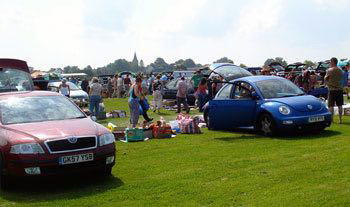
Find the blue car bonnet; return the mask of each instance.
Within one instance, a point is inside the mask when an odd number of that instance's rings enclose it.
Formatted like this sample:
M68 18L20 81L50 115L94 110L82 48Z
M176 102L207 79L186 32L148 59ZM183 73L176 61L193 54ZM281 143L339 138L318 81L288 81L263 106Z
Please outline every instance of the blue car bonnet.
M292 97L280 98L270 99L270 101L277 102L288 106L298 111L303 112L317 111L321 109L322 107L322 103L320 100L313 96L307 95L303 96L298 96Z

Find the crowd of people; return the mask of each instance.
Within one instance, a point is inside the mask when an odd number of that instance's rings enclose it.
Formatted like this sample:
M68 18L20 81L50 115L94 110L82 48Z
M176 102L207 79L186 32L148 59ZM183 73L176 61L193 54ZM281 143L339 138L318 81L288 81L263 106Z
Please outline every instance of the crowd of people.
M152 106L153 111L159 114L162 107L164 87L168 82L174 79L173 77L162 73L146 75L142 73L133 78L128 74L123 76L116 74L113 78L109 78L105 88L107 88L107 96L110 98L129 98L130 120L132 127L135 127L138 122L140 113L144 117L145 121L150 122L154 120L148 116L147 112L149 109L148 104L147 95L153 95ZM314 89L319 85L326 85L329 91L328 100L331 113L335 105L339 107L339 118L341 123L342 104L344 104L343 97L343 90L350 100L348 88L348 76L349 64L343 66L340 68L336 66L338 62L336 58L332 58L330 62L330 69L322 73L315 73L315 71L304 70L299 74L293 70L283 76L293 82L307 93ZM214 98L223 85L224 77L218 77L210 78L204 75L199 70L194 73L192 77L188 77L180 76L176 85L177 91L176 95L177 109L178 114L184 109L189 114L190 108L187 100L191 87L194 90L195 104L199 111L203 112L203 106L210 100ZM99 105L102 99L103 87L98 79L94 77L90 83L86 78L81 82L81 88L89 94L90 100L90 111L92 115L97 116L99 112ZM60 92L64 95L69 97L70 92L69 87L66 83L68 81L64 80L60 86ZM260 75L274 75L269 68L264 68L260 71Z

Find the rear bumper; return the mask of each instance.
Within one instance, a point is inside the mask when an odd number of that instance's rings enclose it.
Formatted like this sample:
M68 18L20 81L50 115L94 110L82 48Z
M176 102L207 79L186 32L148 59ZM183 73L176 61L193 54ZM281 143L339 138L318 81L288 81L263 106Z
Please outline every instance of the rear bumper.
M6 175L13 176L39 176L62 175L76 173L80 173L101 170L105 169L108 167L113 167L115 163L115 150L114 145L112 150L109 146L109 149L106 148L102 150L96 151L83 151L76 153L65 153L53 155L42 155L36 157L36 159L10 159L7 161L7 165L4 172ZM94 153L94 160L92 161L63 165L59 165L59 157L73 155L82 154L86 153ZM40 168L40 174L32 175L26 173L25 168ZM107 158L114 156L114 160L112 163L106 164Z

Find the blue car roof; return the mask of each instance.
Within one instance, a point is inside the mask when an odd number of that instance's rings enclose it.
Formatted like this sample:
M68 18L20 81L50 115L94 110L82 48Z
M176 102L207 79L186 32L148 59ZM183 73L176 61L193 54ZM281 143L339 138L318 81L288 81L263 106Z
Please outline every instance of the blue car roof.
M286 80L286 79L281 77L275 76L248 76L246 77L241 78L237 79L236 79L230 82L239 81L244 81L254 83L259 81L268 80Z

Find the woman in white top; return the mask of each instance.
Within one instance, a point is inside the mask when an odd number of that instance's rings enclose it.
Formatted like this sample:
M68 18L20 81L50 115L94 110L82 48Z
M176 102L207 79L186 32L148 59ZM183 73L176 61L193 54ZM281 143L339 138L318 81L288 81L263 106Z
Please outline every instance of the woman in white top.
M97 78L93 78L93 83L90 87L89 95L90 97L90 104L89 109L92 116L94 116L98 117L99 115L99 106L102 99L102 85L98 83L98 79ZM95 112L94 110L95 108Z
M61 84L59 86L59 93L60 93L65 96L68 97L70 97L70 88L68 84L67 85L67 80L65 79L63 79Z

